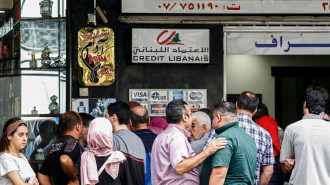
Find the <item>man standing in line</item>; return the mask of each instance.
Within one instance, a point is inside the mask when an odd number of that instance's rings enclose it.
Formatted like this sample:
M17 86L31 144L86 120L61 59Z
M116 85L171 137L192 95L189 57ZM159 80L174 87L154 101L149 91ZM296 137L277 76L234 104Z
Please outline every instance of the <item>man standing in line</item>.
M81 116L83 123L83 135L81 139L79 141L81 146L83 147L84 151L86 151L90 150L90 148L87 142L87 138L89 126L90 122L94 119L96 118L90 115L91 114L83 113L79 113L80 117Z
M330 170L329 166L330 162L330 148L329 144L330 138L330 126L329 122L324 121L319 114L324 111L329 95L325 88L311 86L306 89L303 106L303 111L304 115L302 120L293 123L286 127L280 156L280 161L282 163L282 170L286 173L292 172L289 183L295 185L324 185L330 183Z
M213 154L218 150L224 148L226 141L222 138L217 139L212 141L206 149L197 155L195 153L192 149L188 139L190 136L190 132L192 121L191 111L186 102L180 100L176 100L169 103L166 108L166 117L169 125L164 131L159 134L155 140L152 148L151 163L151 172L152 184L157 185L199 185L199 174L197 168L207 157Z
M51 185L52 183L56 185L70 184L71 185L79 185L80 164L80 160L81 156L83 150L79 143L79 139L81 138L83 133L83 129L82 120L78 113L70 111L62 115L59 122L63 135L62 137L57 140L57 142L53 145L38 174L38 178L41 185Z
M270 180L269 185L278 185L280 182L280 175L278 166L279 164L279 158L281 149L280 145L280 141L278 135L278 126L276 121L269 115L267 106L263 103L259 103L256 114L254 116L255 120L256 118L256 123L263 128L268 131L272 139L273 149L274 154L276 162L273 166L273 174Z
M244 91L246 92L241 93L236 103L237 114L240 127L248 134L253 138L256 144L257 150L257 158L256 169L254 175L254 184L257 185L268 185L268 184L273 173L273 164L275 164L275 160L273 150L272 140L270 134L264 129L255 123L252 119L253 115L256 113L259 102L259 98L253 93L248 91ZM262 168L262 172L260 174L260 168Z
M203 169L200 177L201 179L201 185L221 185L225 183L228 184L254 184L254 173L256 165L257 153L256 145L252 137L239 127L235 105L230 102L221 102L217 104L216 103L213 115L213 126L216 130L217 138L225 137L228 143L224 149L218 151L213 155L206 159L203 164Z
M148 127L148 123L150 122L150 119L148 115L148 111L142 106L136 106L130 109L130 117L129 121L131 130L141 139L143 143L145 148L146 160L145 162L146 166L145 181L145 185L151 185L151 173L150 166L151 156L152 146L157 135L151 131Z
M141 139L137 135L130 131L129 131L127 126L129 121L129 106L126 102L118 101L119 102L112 103L107 107L106 118L111 122L113 129L114 134L113 135L113 150L118 150L124 153L125 157L133 159L129 161L128 165L127 165L129 173L127 177L127 184L142 185L146 184L145 183L145 156L146 158L145 152L144 145Z
M196 112L195 111L192 115L193 123L192 121L191 137L191 141L192 139L191 145L196 154L198 154L202 151L204 144L205 144L210 132L211 128L211 120L209 116L205 113L200 111Z

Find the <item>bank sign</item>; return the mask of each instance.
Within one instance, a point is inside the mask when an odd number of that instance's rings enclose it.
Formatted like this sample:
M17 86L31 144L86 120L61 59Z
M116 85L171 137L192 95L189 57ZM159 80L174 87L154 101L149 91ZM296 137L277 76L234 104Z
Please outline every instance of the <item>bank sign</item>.
M178 63L197 64L195 63L204 64L208 64L210 60L209 44L210 39L209 30L207 29L142 29L136 28L132 30L132 63Z
M330 14L330 1L314 0L242 0L235 1L231 0L222 1L218 0L122 0L122 13L135 13L152 14L156 13L171 14L252 14L321 14Z

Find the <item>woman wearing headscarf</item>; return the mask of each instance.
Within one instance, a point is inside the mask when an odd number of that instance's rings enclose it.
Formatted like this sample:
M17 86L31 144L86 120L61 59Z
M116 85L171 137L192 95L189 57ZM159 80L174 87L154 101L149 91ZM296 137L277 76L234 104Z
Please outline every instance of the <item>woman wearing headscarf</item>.
M158 134L164 130L168 127L168 123L167 123L166 119L165 119L162 117L156 117L152 119L149 126L148 127L151 131L158 135Z
M108 184L125 184L126 181L124 175L125 172L124 163L123 163L126 159L123 153L118 151L113 151L113 141L112 126L109 120L105 118L95 118L90 124L87 139L87 141L90 147L90 151L84 152L81 158L81 185Z
M37 185L39 184L37 180L36 176L29 163L25 156L19 151L25 148L28 140L28 128L26 124L21 120L17 118L11 118L5 123L0 141L0 184L3 185L22 185L20 184L27 185Z

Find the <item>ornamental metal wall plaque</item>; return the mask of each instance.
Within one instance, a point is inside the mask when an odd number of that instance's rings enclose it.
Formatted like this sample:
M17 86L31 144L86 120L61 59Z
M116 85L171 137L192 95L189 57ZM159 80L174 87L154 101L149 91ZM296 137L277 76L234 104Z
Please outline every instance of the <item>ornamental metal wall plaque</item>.
M114 83L115 79L115 67L114 44L114 33L111 28L103 27L99 28L93 27L86 27L78 30L78 64L79 62L78 73L79 83L85 86L108 86Z

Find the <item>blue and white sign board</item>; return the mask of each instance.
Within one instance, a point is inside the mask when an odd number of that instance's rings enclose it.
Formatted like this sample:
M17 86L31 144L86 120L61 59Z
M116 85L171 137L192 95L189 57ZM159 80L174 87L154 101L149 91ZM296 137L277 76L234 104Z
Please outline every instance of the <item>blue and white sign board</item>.
M166 107L169 102L176 100L182 100L187 102L189 107L190 107L191 111L197 111L202 108L207 108L207 89L129 89L129 101L135 101L139 103L143 106L146 107L149 113L149 116L166 116Z
M134 28L132 31L132 63L175 63L198 64L208 64L210 61L210 54L209 50L210 42L210 35L208 29L149 29Z
M148 101L149 97L148 96L148 91L146 90L132 90L134 91L130 91L130 101L135 101L139 102Z
M330 1L314 0L306 0L302 1L298 0L240 0L236 1L232 0L223 1L215 0L122 0L122 13L135 13L152 14L156 13L165 14L330 14Z
M290 32L258 33L249 33L245 32L243 33L235 32L227 34L227 54L230 55L311 55L315 54L320 55L329 55L330 51L330 30L329 32L315 33L298 33Z

